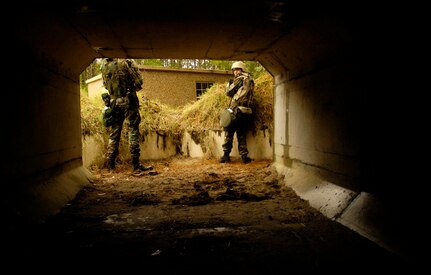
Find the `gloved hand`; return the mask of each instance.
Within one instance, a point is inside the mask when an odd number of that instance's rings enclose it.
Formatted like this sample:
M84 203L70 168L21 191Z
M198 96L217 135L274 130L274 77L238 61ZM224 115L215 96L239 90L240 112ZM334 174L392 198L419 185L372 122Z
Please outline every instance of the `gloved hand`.
M104 102L105 106L110 107L110 99L111 101L110 96L108 93L104 93L101 95Z

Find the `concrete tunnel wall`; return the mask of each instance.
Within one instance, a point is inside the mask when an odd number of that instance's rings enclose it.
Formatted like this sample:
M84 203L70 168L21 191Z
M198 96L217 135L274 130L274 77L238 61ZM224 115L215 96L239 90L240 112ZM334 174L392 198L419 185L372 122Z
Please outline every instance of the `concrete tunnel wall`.
M345 24L344 18L325 17L317 16L293 28L268 50L262 52L257 59L274 77L274 163L280 173L286 174L286 183L329 217L339 221L388 248L398 252L403 249L384 239L385 232L371 224L363 224L361 219L348 213L366 212L367 204L354 211L355 202L363 196L374 198L366 189L370 169L363 165L361 134L362 128L359 106L364 105L356 76L361 74L363 61L356 44L360 37L354 25ZM2 203L11 219L11 227L24 223L42 222L47 216L54 214L73 198L81 187L89 183L91 176L83 166L80 124L79 75L99 55L63 21L53 17L42 15L28 25L20 26L19 31L10 33L7 62L11 65L6 77L16 84L11 88L1 117L7 117L3 144L7 144L1 168L7 183ZM384 211L379 216L387 215Z

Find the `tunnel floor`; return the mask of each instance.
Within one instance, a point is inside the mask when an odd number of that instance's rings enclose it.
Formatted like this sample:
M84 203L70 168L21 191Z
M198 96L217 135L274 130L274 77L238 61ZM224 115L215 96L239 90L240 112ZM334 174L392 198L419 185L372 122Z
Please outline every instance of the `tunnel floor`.
M176 158L169 160L146 162L154 167L153 171L135 174L126 166L118 166L115 171L94 170L91 184L83 188L76 197L57 214L42 224L14 230L8 238L6 249L10 258L25 260L23 265L14 265L15 269L26 269L31 262L32 269L55 270L60 266L68 271L94 270L98 271L131 270L143 273L152 270L162 273L177 274L181 273L292 274L315 273L326 271L333 273L387 271L411 270L412 266L402 258L384 249L340 224L328 219L295 194L292 189L283 185L283 178L277 175L271 160L262 160L244 164L234 158L231 163L220 164L215 160Z

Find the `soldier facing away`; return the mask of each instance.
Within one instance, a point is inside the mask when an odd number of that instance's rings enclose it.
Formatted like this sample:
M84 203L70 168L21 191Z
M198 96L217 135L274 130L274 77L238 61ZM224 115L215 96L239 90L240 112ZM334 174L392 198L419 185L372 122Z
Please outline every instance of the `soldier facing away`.
M140 163L140 147L139 143L140 139L139 125L141 118L139 111L139 100L136 93L142 88L143 80L138 68L134 61L130 59L114 59L106 58L103 62L101 67L103 83L104 87L108 90L109 94L103 94L102 97L105 103L104 119L104 125L110 128L110 132L107 157L107 165L109 170L114 170L117 157L119 153L119 145L124 122L128 124L129 150L130 148L132 166L135 171L145 171L154 169L150 166L145 166Z

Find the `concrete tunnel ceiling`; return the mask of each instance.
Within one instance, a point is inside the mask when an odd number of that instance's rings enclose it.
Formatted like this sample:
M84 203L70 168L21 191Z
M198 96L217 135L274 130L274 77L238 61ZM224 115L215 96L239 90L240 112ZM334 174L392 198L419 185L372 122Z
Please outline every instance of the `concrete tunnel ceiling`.
M88 64L79 63L75 57L92 55L92 59L100 57L141 58L203 59L226 60L242 60L261 61L265 59L264 55L286 34L289 27L298 19L299 7L283 1L223 1L199 3L175 1L158 1L146 2L122 1L115 3L92 1L74 4L60 3L56 6L41 6L34 3L23 17L32 20L28 28L25 22L17 22L22 26L21 30L28 39L27 43L33 45L39 44L39 49L53 50L65 65L70 63L75 74L78 64L82 72ZM70 54L76 44L85 43L89 51ZM47 35L57 38L50 40L52 46L45 45ZM61 56L60 52L69 52L70 56ZM38 33L32 32L36 26ZM76 42L71 37L80 41Z
M280 38L283 32L280 28L277 32L277 28L283 27L282 19L284 15L285 4L274 2L238 3L232 6L232 2L217 1L200 6L193 4L184 4L179 1L169 4L162 1L149 4L140 4L123 6L80 6L76 17L72 17L71 21L79 32L90 44L93 49L103 56L110 57L172 58L223 59L254 60Z

